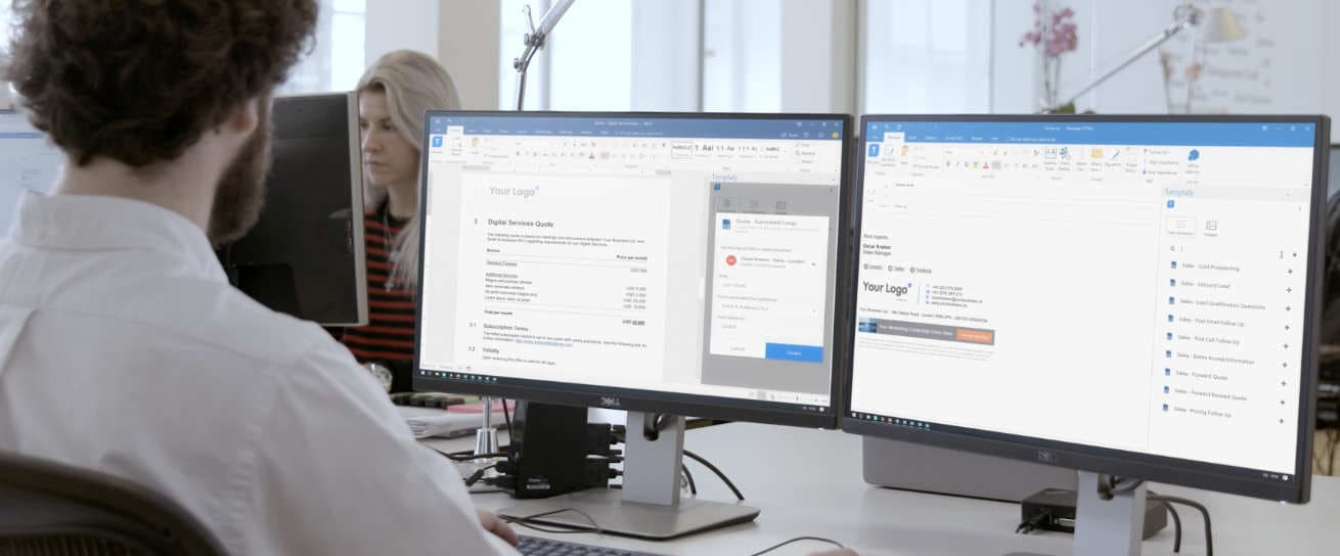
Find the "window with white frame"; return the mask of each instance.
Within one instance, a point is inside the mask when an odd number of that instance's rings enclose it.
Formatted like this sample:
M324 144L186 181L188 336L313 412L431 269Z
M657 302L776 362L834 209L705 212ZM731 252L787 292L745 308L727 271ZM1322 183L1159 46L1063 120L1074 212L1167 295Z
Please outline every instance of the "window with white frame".
M774 112L782 110L782 0L706 0L705 5L703 63L703 110L708 111L736 111Z
M0 60L4 60L8 47L11 34L10 21L10 3L4 0L0 0ZM13 92L12 94L10 85L6 82L0 81L0 109L11 108Z
M549 100L551 109L585 111L605 110L624 111L632 109L633 36L632 31L634 3L626 0L582 0L574 3L557 28L548 61L551 65L548 76L550 87ZM650 60L639 60L638 63L655 63Z
M698 62L698 8L696 2L635 2L627 0L576 0L547 40L545 49L534 58L527 74L525 109L601 111L654 110L697 110L699 73ZM506 109L515 108L518 76L512 65L525 49L524 38L531 28L524 11L528 5L536 26L554 2L550 0L501 0L499 105Z
M564 110L689 110L759 112L802 111L933 112L987 112L990 108L991 0L703 0L699 2L639 2L627 0L577 0L552 34L545 51L536 57L529 71L526 108ZM523 10L528 4L537 24L554 0L501 0L500 106L515 107L516 75L511 63L522 52L528 26Z
M366 0L320 0L320 10L312 50L290 71L288 80L280 89L280 94L297 94L352 90L364 71Z
M8 48L7 44L11 33L10 22L11 4L7 1L0 1L0 29L4 31L2 44L6 45L0 48Z
M864 35L864 63L861 69L864 76L864 113L985 113L991 110L990 54L991 44L991 3L974 0L877 0L865 2Z

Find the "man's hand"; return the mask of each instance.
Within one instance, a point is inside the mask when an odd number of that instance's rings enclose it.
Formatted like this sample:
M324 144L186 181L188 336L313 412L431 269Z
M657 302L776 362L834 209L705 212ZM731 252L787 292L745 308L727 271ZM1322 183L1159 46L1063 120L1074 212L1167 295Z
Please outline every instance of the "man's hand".
M477 511L482 527L487 531L503 540L513 546L518 545L520 540L517 534L507 523L500 519L494 513L478 510Z

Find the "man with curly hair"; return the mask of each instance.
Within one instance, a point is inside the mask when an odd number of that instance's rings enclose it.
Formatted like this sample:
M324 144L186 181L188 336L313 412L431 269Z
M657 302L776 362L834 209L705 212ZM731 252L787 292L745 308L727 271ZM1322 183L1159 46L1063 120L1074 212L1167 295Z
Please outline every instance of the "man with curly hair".
M14 6L17 34L0 79L14 82L19 105L68 157L51 196L31 194L21 201L9 239L0 243L0 449L113 474L173 498L207 526L231 554L493 554L510 552L516 534L491 515L475 511L455 470L445 459L418 445L372 377L361 370L348 351L318 327L268 310L229 286L211 247L241 236L256 220L263 196L271 94L309 43L318 12L315 0L18 0Z

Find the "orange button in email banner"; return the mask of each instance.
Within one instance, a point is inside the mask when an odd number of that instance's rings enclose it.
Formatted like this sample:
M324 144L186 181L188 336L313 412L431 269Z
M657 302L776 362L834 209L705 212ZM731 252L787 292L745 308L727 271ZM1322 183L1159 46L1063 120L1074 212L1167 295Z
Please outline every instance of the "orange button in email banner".
M974 343L989 344L993 344L994 340L994 334L992 331L982 330L957 329L955 335L958 341Z

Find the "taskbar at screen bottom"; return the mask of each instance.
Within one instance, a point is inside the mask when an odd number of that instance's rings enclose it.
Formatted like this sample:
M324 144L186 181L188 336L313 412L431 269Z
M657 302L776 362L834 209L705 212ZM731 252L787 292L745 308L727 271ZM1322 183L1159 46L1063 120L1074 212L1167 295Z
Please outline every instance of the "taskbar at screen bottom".
M1097 472L1269 499L1296 502L1288 499L1306 478L1294 475L1079 444L1031 438L885 415L848 411L843 418L842 429L855 434L863 434L995 455L1080 470ZM1118 462L1126 470L1104 468L1108 465L1093 462ZM1132 469L1150 470L1147 474L1129 471Z
M418 369L413 378L413 390L485 395L537 402L621 410L676 414L698 417L805 427L837 428L837 416L834 407L821 405L631 389L567 383L563 383Z

